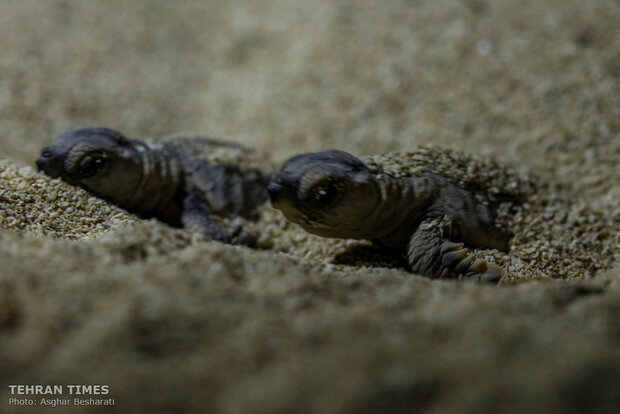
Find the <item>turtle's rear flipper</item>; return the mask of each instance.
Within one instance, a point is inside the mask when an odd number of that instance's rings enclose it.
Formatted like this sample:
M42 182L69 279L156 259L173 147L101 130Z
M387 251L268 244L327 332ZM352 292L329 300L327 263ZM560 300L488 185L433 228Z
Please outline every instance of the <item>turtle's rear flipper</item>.
M237 244L252 247L256 246L256 238L249 233L245 232L239 220L229 220L218 216L212 215L206 198L198 193L191 192L184 200L184 207L181 219L184 228L190 231L203 234L207 239L214 240L229 244Z
M468 248L464 247L464 243L455 243L448 240L451 219L446 217L441 218L435 217L423 221L409 240L407 252L407 258L412 271L433 278L453 278L474 280L487 283L497 283L501 277L501 269L496 265L487 263L471 254Z

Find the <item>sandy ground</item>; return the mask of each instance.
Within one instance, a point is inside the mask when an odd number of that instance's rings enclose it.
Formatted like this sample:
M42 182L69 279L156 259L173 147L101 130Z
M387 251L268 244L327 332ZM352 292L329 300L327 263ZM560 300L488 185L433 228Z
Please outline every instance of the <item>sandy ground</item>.
M118 412L319 413L423 412L612 413L620 408L620 88L620 3L614 0L514 1L505 0L371 1L137 1L75 2L60 0L11 0L0 3L0 120L2 127L0 178L0 412L43 412L42 408L8 406L9 384L108 384ZM340 264L334 260L335 247L350 245L287 232L292 248L281 242L270 251L225 246L155 222L141 220L61 182L36 175L31 166L41 147L62 131L89 125L109 125L137 138L195 133L233 140L266 152L277 162L297 152L339 148L364 156L431 143L498 160L524 174L532 174L562 195L515 237L509 280L497 287L425 279L397 268ZM82 407L84 412L111 412L106 407ZM539 246L551 246L550 254L537 254Z

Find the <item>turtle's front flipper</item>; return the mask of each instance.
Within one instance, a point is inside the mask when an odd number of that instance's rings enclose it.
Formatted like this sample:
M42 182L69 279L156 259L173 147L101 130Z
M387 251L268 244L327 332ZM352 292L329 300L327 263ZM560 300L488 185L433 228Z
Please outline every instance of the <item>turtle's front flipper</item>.
M412 271L433 278L449 278L470 279L483 282L494 283L498 282L501 277L501 269L496 265L488 263L473 256L463 243L456 243L449 241L451 226L451 219L447 217L437 217L424 220L409 240L407 256Z
M184 228L190 231L200 233L210 240L220 241L224 243L244 245L252 247L256 245L256 238L244 231L242 226L237 219L231 220L212 215L208 201L200 192L190 191L183 202L183 212L181 217Z

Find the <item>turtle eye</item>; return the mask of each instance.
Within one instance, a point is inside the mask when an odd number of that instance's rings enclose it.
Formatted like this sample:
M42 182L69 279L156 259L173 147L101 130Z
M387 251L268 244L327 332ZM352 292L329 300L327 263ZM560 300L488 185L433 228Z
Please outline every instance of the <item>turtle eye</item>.
M329 177L319 181L313 185L310 189L307 194L307 199L312 202L322 204L326 204L333 200L338 194L342 191L343 187L339 182Z
M79 167L80 177L87 177L91 176L95 174L104 167L107 162L108 156L104 153L92 153L84 156L78 163Z

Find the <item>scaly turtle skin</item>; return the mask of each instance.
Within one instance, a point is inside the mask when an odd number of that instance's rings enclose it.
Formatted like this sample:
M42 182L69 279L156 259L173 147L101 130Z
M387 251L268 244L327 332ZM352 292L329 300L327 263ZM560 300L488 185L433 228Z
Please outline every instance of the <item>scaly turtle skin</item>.
M359 159L348 153L336 150L298 155L288 160L274 177L268 187L272 205L283 212L287 219L298 224L308 232L324 237L362 239L367 239L405 254L412 271L432 278L470 278L486 281L498 281L502 270L497 266L475 258L466 246L507 251L509 235L498 227L495 221L497 209L502 205L519 203L521 186L515 173L491 163L474 160L450 151L422 148L417 151L408 153L395 153Z
M95 195L119 206L144 218L156 218L171 225L202 233L208 238L228 243L253 244L253 238L245 233L235 218L257 219L257 209L268 199L266 188L270 175L259 170L258 165L266 165L259 159L259 155L237 144L221 142L202 137L181 137L158 141L146 142L127 138L118 131L101 127L94 127L66 132L57 137L52 145L44 148L36 162L38 169L53 177L59 177L69 183L83 188Z

